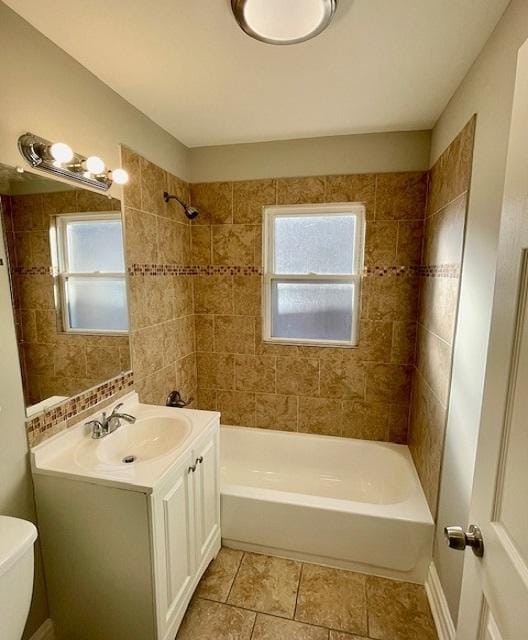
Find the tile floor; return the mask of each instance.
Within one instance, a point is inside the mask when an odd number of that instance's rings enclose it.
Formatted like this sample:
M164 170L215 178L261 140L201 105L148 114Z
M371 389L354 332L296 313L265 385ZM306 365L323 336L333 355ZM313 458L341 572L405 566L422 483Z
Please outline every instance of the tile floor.
M438 640L424 590L421 586L263 555L223 548L202 579L179 630L176 640L365 640Z

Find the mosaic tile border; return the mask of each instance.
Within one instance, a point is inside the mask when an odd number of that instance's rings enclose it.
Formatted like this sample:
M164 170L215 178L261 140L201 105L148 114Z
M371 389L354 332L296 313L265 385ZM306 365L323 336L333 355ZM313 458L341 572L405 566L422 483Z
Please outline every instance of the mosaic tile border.
M14 273L21 275L42 275L46 276L53 275L53 267L49 266L34 266L28 267L18 266L14 268Z
M36 444L35 440L38 436L42 440L54 435L56 426L74 417L119 393L130 390L134 384L133 371L128 371L65 401L31 418L26 421L26 430L30 446Z
M252 266L218 265L184 265L162 264L146 264L134 263L128 267L128 276L202 276L225 275L242 275L246 276L257 275L263 275L262 269ZM460 277L460 264L443 264L443 265L387 266L369 266L364 269L364 277L382 276L435 277Z

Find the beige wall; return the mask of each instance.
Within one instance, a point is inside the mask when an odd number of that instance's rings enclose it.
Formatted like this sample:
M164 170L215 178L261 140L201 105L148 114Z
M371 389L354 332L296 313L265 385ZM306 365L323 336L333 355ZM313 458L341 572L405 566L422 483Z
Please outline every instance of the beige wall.
M69 143L75 150L85 155L95 154L101 156L110 167L120 166L118 143L122 142L139 151L164 168L184 177L188 177L188 152L187 148L127 102L0 1L0 41L3 45L0 60L0 73L2 80L0 95L0 162L13 166L22 163L16 144L19 135L29 130L51 140L62 140Z
M0 94L0 162L10 165L22 164L16 145L18 136L29 129L50 139L65 139L77 152L99 154L111 166L119 166L119 143L126 143L168 170L183 176L188 176L187 151L185 147L125 101L0 2L0 41L2 45L0 64L2 87ZM0 451L0 513L34 519L32 488L28 468L26 436L24 430L24 405L6 267L0 267L0 404L0 433L2 440ZM26 634L31 634L47 616L45 588L39 563L32 608Z
M192 182L226 181L296 176L312 176L334 174L375 173L403 171L420 171L428 169L431 131L411 131L342 136L195 148L190 149L190 170Z
M448 550L441 537L444 525L463 525L467 523L473 473L476 442L479 425L495 270L495 262L515 75L517 50L528 37L528 3L524 0L513 0L493 34L443 113L433 131L431 161L435 161L472 115L477 114L472 180L469 204L457 334L455 342L451 393L439 503L437 538L434 557L453 617L457 617L463 560L462 555Z

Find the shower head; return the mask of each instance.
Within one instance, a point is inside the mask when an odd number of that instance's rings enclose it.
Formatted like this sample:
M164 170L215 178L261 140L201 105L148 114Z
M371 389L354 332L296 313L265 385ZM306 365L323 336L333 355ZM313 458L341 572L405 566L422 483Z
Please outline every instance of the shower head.
M187 204L181 200L178 196L169 194L168 192L164 192L163 195L164 201L167 203L172 199L176 200L184 209L186 216L191 220L195 218L199 215L199 211L195 208Z

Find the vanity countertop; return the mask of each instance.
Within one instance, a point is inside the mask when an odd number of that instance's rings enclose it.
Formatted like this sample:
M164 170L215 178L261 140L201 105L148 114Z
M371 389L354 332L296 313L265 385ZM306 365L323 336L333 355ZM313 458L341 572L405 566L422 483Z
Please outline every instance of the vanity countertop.
M220 421L218 412L175 408L139 403L137 393L133 392L119 400L124 403L119 412L133 415L137 421L133 424L123 423L117 430L100 439L92 439L90 427L84 423L100 417L100 411L31 449L31 466L34 474L53 475L147 493L151 493L176 461L188 454L203 434ZM133 458L133 462L124 462L125 458Z

